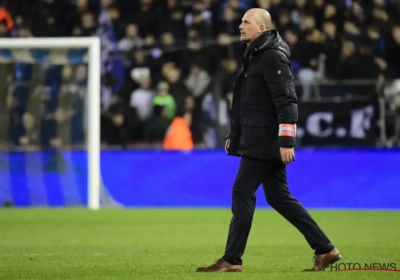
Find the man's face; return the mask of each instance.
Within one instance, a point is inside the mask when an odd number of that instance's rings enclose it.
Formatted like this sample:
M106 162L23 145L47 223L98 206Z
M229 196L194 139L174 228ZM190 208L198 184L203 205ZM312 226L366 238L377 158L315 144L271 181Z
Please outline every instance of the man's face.
M336 27L333 23L329 22L330 23L325 23L323 27L323 31L327 34L331 36L334 36L336 33Z
M77 0L76 5L76 6L80 8L84 8L88 6L88 0Z
M126 33L127 37L134 38L138 35L138 29L137 25L133 24L129 24L126 29Z
M242 22L239 27L240 33L240 41L247 43L251 42L252 41L261 34L262 31L264 31L262 27L264 25L259 25L256 20L255 14L251 12L247 12L242 18Z
M163 82L161 82L158 86L158 93L162 95L164 95L168 94L169 87L167 83Z

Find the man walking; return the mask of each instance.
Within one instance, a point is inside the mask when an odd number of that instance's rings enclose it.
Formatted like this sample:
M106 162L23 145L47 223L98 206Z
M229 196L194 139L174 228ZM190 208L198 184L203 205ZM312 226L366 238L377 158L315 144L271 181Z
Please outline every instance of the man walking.
M243 66L234 85L233 94L231 130L227 137L225 148L228 155L241 157L240 167L233 186L232 197L232 210L233 216L231 221L224 255L215 263L209 266L196 268L198 272L242 272L242 260L252 223L256 202L255 193L261 183L268 203L303 234L310 247L314 250L315 261L313 267L306 271L320 271L330 264L334 263L341 258L340 252L334 246L305 209L291 194L288 187L286 177L286 165L295 160L294 152L296 131L296 124L298 116L297 105L297 99L289 57L290 53L287 45L281 38L277 31L271 29L271 19L269 13L262 9L251 9L245 14L239 27L241 41L247 45L244 55Z

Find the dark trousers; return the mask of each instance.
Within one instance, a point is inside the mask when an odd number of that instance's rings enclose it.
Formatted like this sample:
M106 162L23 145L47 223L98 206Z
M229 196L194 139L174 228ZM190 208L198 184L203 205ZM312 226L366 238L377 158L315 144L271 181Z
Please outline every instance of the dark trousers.
M233 216L230 225L228 238L223 259L232 264L242 264L242 259L252 224L253 216L255 209L256 199L255 194L260 184L262 184L267 201L272 208L273 208L301 232L310 246L315 251L315 255L327 253L334 248L330 241L312 218L305 208L293 197L288 188L286 176L286 166L283 162L277 161L263 161L247 157L242 157L238 173L234 183L232 195L232 210Z

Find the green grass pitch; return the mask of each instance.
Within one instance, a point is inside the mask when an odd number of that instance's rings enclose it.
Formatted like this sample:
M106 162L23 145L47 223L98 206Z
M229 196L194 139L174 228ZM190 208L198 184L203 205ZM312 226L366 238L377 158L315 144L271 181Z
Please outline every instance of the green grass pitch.
M323 272L313 273L301 271L312 266L312 252L299 232L274 211L257 209L244 258L244 271L240 273L195 273L196 266L207 265L222 255L224 248L231 214L229 210L150 209L142 210L108 209L97 211L91 211L84 209L2 209L0 213L0 280L19 279L85 279L89 280L112 279L169 279L173 280L200 279L244 279L248 280L297 279L349 279L353 280L366 279L400 279L400 272L374 271ZM309 211L343 254L342 263L395 263L400 270L400 212L324 211Z

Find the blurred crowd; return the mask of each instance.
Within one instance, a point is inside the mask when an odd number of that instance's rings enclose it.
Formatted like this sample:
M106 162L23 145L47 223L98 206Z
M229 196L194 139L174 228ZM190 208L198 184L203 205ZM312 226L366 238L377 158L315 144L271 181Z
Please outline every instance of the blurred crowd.
M255 7L266 9L270 12L274 26L289 45L300 101L306 101L314 98L313 85L314 81L360 79L374 80L400 78L400 1L389 0L352 1L348 0L147 0L0 0L0 37L64 37L99 36L102 40L102 96L101 135L103 144L126 146L133 143L158 144L163 142L173 120L177 117L186 121L194 145L214 147L221 108L229 108L232 97L232 85L240 65L238 27L246 10ZM0 126L9 128L0 133L0 144L10 142L16 145L45 145L56 146L82 144L85 138L84 107L87 90L87 65L73 65L59 66L18 63L0 65ZM375 87L370 85L350 88L357 94L371 94ZM343 94L342 90L336 89L332 94Z

